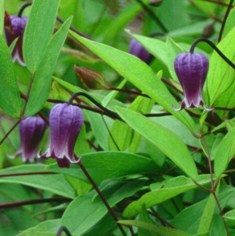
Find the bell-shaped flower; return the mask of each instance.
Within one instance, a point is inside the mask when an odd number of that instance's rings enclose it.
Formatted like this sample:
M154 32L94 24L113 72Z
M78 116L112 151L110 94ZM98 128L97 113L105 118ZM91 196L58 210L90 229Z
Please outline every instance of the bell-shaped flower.
M143 61L147 63L150 63L152 60L152 56L138 41L134 39L132 39L129 45L129 53L136 56L137 57Z
M58 104L53 107L50 113L49 119L50 133L50 142L49 147L45 153L41 156L47 158L51 157L56 159L59 167L69 167L71 163L77 163L78 161L74 153L74 149L75 143L82 126L83 122L83 115L81 110L79 107L69 104L65 103L63 104Z
M37 156L38 146L42 139L46 126L46 124L42 118L38 117L28 117L20 122L19 127L21 145L20 149L17 151L16 156L21 156L23 161L26 162L33 162Z
M6 40L9 47L16 39L15 45L13 49L12 54L13 61L17 61L22 65L26 65L24 64L22 48L23 39L23 35L27 21L27 17L23 16L22 17L14 16L10 16L6 13L5 12L4 25L5 34L6 36Z
M202 97L202 91L203 87L206 77L208 71L209 63L207 58L204 54L200 53L180 53L176 58L174 62L174 65L175 71L179 79L180 83L182 86L184 97L182 102L181 103L181 108L177 109L180 110L186 108L194 108L204 104Z

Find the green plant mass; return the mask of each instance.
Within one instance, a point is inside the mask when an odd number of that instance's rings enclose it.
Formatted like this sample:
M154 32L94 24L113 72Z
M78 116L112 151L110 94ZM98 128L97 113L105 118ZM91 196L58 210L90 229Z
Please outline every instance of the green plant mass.
M229 236L235 235L235 25L235 0L31 0L0 0L0 235L9 236Z

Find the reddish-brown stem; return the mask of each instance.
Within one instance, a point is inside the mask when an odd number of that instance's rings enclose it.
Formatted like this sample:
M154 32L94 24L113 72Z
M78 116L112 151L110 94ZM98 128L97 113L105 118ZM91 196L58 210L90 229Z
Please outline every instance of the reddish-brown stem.
M10 208L14 207L18 207L26 205L40 204L44 203L57 202L66 202L72 200L67 198L61 197L53 197L55 198L40 199L28 200L16 202L4 203L0 204L0 209Z
M78 165L81 169L93 187L106 207L108 211L113 218L117 225L117 226L120 230L123 236L125 236L127 235L121 224L118 223L118 219L115 213L111 207L110 206L106 199L90 175L83 164L82 165L82 161L81 161L77 163L79 164Z
M0 143L0 147L2 144L11 133L16 127L20 122L22 120L18 120L10 129L4 136L1 140Z
M20 176L35 175L45 175L54 174L58 174L55 172L20 172L22 173L18 173L4 174L0 174L0 178L3 177L7 177Z

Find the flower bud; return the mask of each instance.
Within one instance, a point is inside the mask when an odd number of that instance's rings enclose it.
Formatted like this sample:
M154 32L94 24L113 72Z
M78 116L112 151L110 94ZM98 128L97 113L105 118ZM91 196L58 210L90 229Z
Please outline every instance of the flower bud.
M16 43L12 52L12 55L13 61L18 61L21 65L25 65L23 59L22 45L23 39L23 35L27 21L27 17L23 16L22 17L14 16L9 16L6 12L4 22L4 27L7 43L9 47L16 38Z
M143 61L147 63L150 63L152 59L152 57L148 51L136 40L134 39L132 39L129 46L129 53L134 55Z
M78 163L74 154L74 149L75 143L83 123L83 115L81 110L79 107L65 103L63 104L58 104L53 107L50 113L49 119L50 131L50 141L49 148L43 156L47 158L51 157L56 159L59 167L69 167L71 163Z
M182 53L177 56L175 60L174 65L175 70L183 89L184 97L180 109L187 108L193 108L201 106L199 105L204 105L204 103L202 99L202 90L206 77L208 71L209 63L207 58L204 54L198 53Z
M162 4L163 0L149 0L149 4L152 6L158 7Z
M24 162L31 162L35 159L37 155L37 151L39 144L42 139L46 126L46 124L42 118L38 117L28 117L20 122L19 127L21 144L21 148L20 149L17 153L17 155L21 155Z
M91 89L100 89L106 87L104 79L99 73L93 70L87 68L79 67L75 65L74 68L74 70L76 74L80 79L86 88Z

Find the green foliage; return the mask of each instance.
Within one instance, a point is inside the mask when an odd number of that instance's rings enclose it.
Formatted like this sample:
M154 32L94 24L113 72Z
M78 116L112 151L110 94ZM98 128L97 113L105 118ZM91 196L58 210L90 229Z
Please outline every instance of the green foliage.
M1 80L0 93L0 106L6 114L7 114L14 117L20 116L21 108L21 103L22 105L19 95L19 90L17 84L15 72L13 63L11 59L10 51L6 44L6 43L2 37L0 39L0 75Z
M223 0L219 3L196 0L165 0L158 6L149 5L149 0L53 0L47 1L35 0L19 14L19 9L23 4L22 0L0 1L0 183L0 235L37 236L67 235L59 232L65 226L72 236L212 236L235 235L235 196L234 179L235 135L235 71L211 46L203 42L196 44L195 51L205 54L209 60L209 70L203 90L203 96L206 105L213 108L210 112L202 107L188 108L176 111L185 94L174 69L174 62L177 55L182 52L188 52L193 42L200 37L205 37L219 47L222 53L234 63L235 51L234 45L235 31L234 23L235 9L231 9L226 22L223 22L229 1ZM55 160L66 156L44 158L40 157L48 148L53 121L48 122L50 111L55 104L68 102L71 96L77 92L81 92L71 103L80 107L84 117L84 123L74 145L74 155L68 154L71 159L75 158L79 161L68 168L60 168ZM25 148L17 122L32 115L42 117L48 125L42 140L35 150L35 158L28 163L21 163L22 152ZM10 16L29 16L24 32L9 45L6 27L14 33L9 22L4 21L5 10ZM148 61L144 61L128 52L130 39L134 39L152 55ZM12 61L16 46L22 46L24 65ZM71 133L61 129L56 140L67 135L64 148L65 154ZM104 203L104 198L112 209L112 215ZM95 84L102 77L102 84ZM64 21L59 23L57 16ZM30 144L36 143L33 137ZM23 45L18 44L22 38ZM68 117L66 122L73 118ZM65 121L60 120L59 125Z

